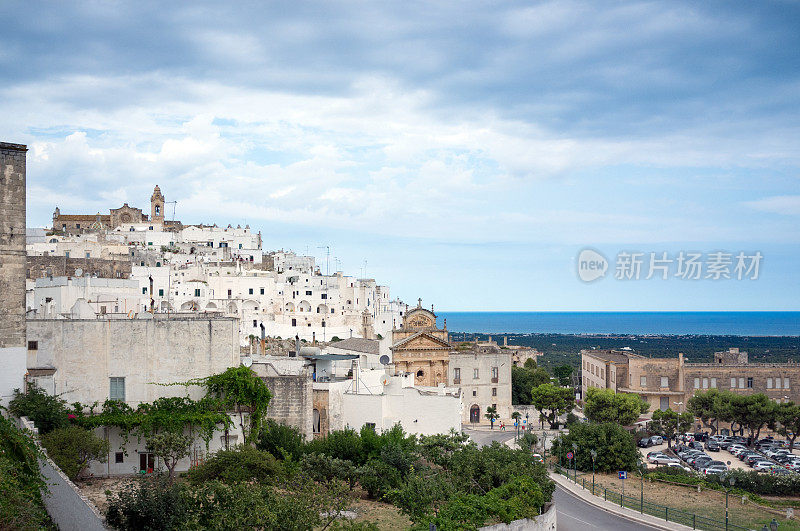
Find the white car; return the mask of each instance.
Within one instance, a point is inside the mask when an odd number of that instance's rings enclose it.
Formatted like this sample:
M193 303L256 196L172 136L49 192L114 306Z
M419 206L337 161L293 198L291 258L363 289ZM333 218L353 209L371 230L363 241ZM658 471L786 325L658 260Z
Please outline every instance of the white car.
M688 472L691 472L691 468L684 466L678 462L670 462L665 465L672 468L679 468Z
M649 458L648 461L657 465L663 466L664 465L669 466L670 463L680 464L679 460L675 458L667 456L662 454L663 455L656 455Z
M772 469L775 465L772 463L768 461L758 461L754 463L752 468L757 471L768 471Z
M650 438L654 445L659 445L664 443L664 441L663 437L659 436L651 436Z

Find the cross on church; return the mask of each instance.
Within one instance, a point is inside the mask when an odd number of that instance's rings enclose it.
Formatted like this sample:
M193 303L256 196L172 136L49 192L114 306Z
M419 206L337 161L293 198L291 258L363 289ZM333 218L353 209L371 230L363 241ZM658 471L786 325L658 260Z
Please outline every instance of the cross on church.
M421 307L421 303L422 299L420 298L418 298L418 307Z

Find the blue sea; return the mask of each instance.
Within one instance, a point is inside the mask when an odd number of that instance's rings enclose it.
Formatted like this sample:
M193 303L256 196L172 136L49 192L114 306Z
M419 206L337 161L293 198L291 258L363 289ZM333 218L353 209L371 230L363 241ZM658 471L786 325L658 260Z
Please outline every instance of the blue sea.
M447 319L448 330L453 332L484 333L492 334L501 333L621 334L652 335L728 335L751 336L800 336L800 312L439 312L438 317Z

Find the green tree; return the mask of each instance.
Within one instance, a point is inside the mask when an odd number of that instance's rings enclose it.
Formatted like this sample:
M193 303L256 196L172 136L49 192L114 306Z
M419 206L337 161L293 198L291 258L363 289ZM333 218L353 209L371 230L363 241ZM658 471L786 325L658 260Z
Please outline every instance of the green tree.
M240 421L240 426L244 435L245 443L250 445L259 434L262 424L266 416L271 394L264 381L260 378L248 367L241 366L229 368L221 373L200 380L197 382L205 385L209 395L221 401L221 405L228 411L237 411ZM244 415L247 411L250 421L245 426Z
M163 432L165 433L156 434L146 439L147 448L156 456L161 458L168 470L168 479L171 483L174 478L174 470L179 460L190 455L189 450L194 439L187 435L171 432Z
M766 426L775 423L777 411L777 404L762 393L742 397L744 408L740 407L735 411L742 416L737 421L745 428L749 430L750 436L752 441L757 441L761 430Z
M547 383L533 388L531 392L532 402L534 406L549 423L551 427L555 426L558 417L563 414L567 413L573 409L575 403L573 389L560 387Z
M518 367L512 366L512 403L522 405L531 405L531 389L545 383L549 383L551 380L549 373L543 368L538 368L533 360L530 359L526 361L525 367Z
M615 422L624 426L629 426L635 423L641 414L647 412L649 405L637 395L629 393L617 393L610 389L602 389L591 387L587 391L584 401L584 414L591 422Z
M9 412L18 417L26 416L33 422L38 429L40 434L46 434L58 428L68 427L68 414L66 402L57 396L50 395L32 382L27 385L27 392L23 394L19 389L15 389L13 398L9 404Z
M663 434L667 438L668 446L671 446L671 441L675 438L677 434L689 431L694 421L694 416L691 412L686 412L679 414L669 408L665 410L659 410L654 411L649 427L652 432Z
M249 446L238 446L233 449L222 449L213 454L202 463L191 468L186 475L190 483L197 485L214 480L219 480L226 483L247 482L255 482L265 484L274 484L283 477L283 471L280 465L270 453L258 450Z
M595 467L596 471L609 472L621 470L635 470L641 456L636 447L633 435L619 424L607 422L608 423L578 423L571 426L569 434L561 435L553 441L552 454L563 459L568 451L573 451L573 443L577 444L577 449L574 453L575 465L579 470L592 471L592 448L596 451Z
M553 376L558 379L560 385L566 387L571 386L572 382L572 378L571 377L574 371L574 367L570 365L565 365L557 366L552 368Z
M485 417L490 420L490 429L493 429L493 426L496 419L500 417L495 406L489 406L486 410Z
M796 438L800 435L800 406L791 401L787 403L778 404L775 414L775 418L772 424L773 429L786 438L789 443L789 452L793 451Z
M96 436L90 431L78 426L71 426L64 428L59 428L42 436L42 444L46 449L49 456L71 480L77 479L86 468L91 461L106 462L109 445L107 441Z
M265 423L258 438L257 447L258 449L267 451L279 459L284 459L288 456L296 460L301 457L305 449L305 441L303 436L299 429L295 427L280 423L272 419L268 419Z
M729 391L720 391L716 389L710 389L707 391L702 391L695 394L687 403L687 410L700 419L704 426L712 429L712 434L716 434L719 429L719 422L725 414L723 405L735 395Z

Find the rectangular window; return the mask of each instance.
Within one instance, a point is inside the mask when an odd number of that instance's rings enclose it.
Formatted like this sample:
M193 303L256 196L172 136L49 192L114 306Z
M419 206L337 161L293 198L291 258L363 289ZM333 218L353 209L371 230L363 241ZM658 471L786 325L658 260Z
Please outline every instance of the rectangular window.
M767 378L766 388L768 389L772 389L773 385L772 384L773 381L772 378Z
M28 350L38 350L38 341L28 341Z
M144 287L142 289L142 294L147 294L147 289L148 288Z
M473 397L477 396L477 391L475 390L472 391L472 395Z
M711 388L717 388L717 379L715 378L711 378Z
M491 372L492 383L497 383L499 379L499 368L497 367L492 367Z
M753 379L752 377L748 377L747 380L747 388L753 388Z
M163 289L159 289L158 291L158 295L161 296L165 295L164 294L164 290Z
M257 326L257 320L253 320L253 327L256 328Z
M601 378L605 379L605 369L601 368L600 370L600 374Z
M739 388L744 388L745 386L745 379L743 378L739 378Z
M640 376L640 387L645 388L647 385L647 380L646 376Z
M497 396L497 388L492 388L492 396Z
M479 369L477 368L475 368L473 372L473 377L474 379L478 379L479 377Z
M789 389L790 387L790 379L788 378L784 378L784 389Z
M86 252L85 254L85 258L89 259L90 257L91 259L91 255L90 252Z
M307 296L311 296L312 295L312 291L308 290L306 290L305 293Z
M80 229L81 227L81 225L80 224L76 224L76 229Z
M460 382L461 373L460 368L454 368L454 381L459 382Z
M260 288L260 294L263 295L265 294L265 290L264 288Z
M708 389L709 382L708 378L703 378L703 389Z
M328 294L325 293L321 294L321 299L327 299L327 295Z
M125 377L110 377L110 387L109 400L117 400L123 402L125 401Z
M122 452L116 452L115 455L115 463L123 463L124 461L124 453Z
M232 296L232 290L228 289L230 290L227 290L227 294L228 298L231 298Z
M700 387L700 379L698 378L694 378L694 388L696 389Z
M253 288L249 288L248 290L248 294L250 294L250 295L254 294L254 290Z
M69 251L65 251L65 257L68 258L70 257L70 253Z
M195 296L196 297L200 297L200 289L198 288L194 290Z
M663 377L663 375L660 379L660 385L662 388L666 388L669 387L669 381L668 377Z
M736 388L736 378L731 378L730 383L730 387L733 388L731 389Z

